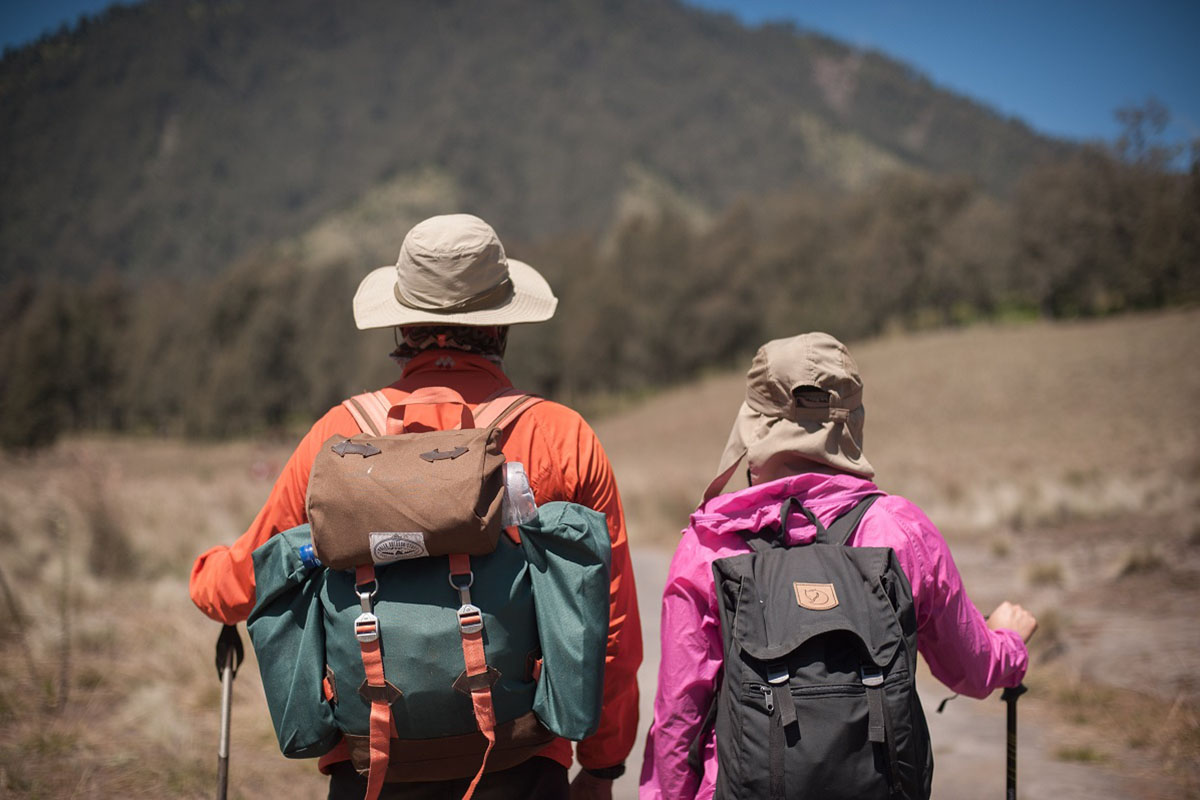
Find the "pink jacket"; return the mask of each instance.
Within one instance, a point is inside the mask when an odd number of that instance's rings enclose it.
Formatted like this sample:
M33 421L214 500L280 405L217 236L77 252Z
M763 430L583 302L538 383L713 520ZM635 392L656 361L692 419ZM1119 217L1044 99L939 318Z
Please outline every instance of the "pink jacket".
M640 798L712 798L717 770L715 733L710 734L704 747L704 775L693 773L687 763L688 750L712 702L722 663L722 640L711 566L713 560L751 551L739 532L776 525L783 500L796 496L826 527L868 495L882 493L872 482L848 474L826 475L806 473L718 496L702 505L691 517L671 563L663 599L661 623L662 654L652 723L647 739L640 783ZM918 648L935 676L957 693L983 698L995 688L1018 685L1027 670L1027 650L1015 631L988 629L982 615L969 600L945 539L920 509L902 497L885 494L869 508L849 543L855 546L891 546L911 584L918 625ZM787 536L790 545L811 542L817 530L800 514L793 514Z

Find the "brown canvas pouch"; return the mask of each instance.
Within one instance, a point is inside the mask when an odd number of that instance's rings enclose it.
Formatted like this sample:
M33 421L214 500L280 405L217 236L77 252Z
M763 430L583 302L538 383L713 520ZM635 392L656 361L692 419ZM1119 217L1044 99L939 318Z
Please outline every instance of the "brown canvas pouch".
M500 431L497 427L475 428L465 404L462 410L462 429L394 434L390 417L388 434L361 433L352 437L333 436L323 444L315 459L308 486L307 508L315 554L322 564L334 569L344 569L367 563L384 564L404 559L460 553L482 555L494 551L502 528L501 508L505 489L505 458L500 448Z

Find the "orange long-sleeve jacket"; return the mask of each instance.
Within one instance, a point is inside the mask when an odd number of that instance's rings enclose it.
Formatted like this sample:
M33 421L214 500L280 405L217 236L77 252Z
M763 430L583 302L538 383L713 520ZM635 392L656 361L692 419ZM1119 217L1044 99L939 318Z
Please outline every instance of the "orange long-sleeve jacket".
M546 400L526 410L507 429L501 445L507 459L524 463L537 503L560 500L581 504L606 514L612 547L610 626L607 645L603 707L598 731L576 747L581 766L596 769L622 764L633 746L639 709L636 671L642 660L641 628L621 504L610 463L593 431L575 411ZM307 522L305 501L310 470L319 447L333 435L352 436L360 431L349 412L340 404L324 415L301 440L277 480L263 508L246 531L230 546L215 546L198 557L191 572L190 591L193 602L210 617L229 625L246 619L254 606L255 586L252 552L272 535ZM382 390L395 402L419 388L438 385L453 388L472 407L512 383L496 365L484 358L455 351L431 349L409 361L400 380ZM570 741L559 739L550 743L540 754L569 767L572 759ZM321 761L323 768L347 757L341 745Z

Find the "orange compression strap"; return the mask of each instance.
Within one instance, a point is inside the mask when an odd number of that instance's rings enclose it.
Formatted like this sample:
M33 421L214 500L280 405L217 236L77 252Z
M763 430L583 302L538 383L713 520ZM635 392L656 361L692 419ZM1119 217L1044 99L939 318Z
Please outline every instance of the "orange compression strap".
M356 567L356 591L359 596L363 611L355 621L356 636L359 640L366 679L360 691L371 703L369 730L369 748L370 754L366 800L377 800L381 792L390 757L390 740L394 725L390 703L395 689L386 682L379 638L379 622L372 610L372 600L377 590L374 565L369 564Z
M334 686L330 679L330 675L327 673L322 681L322 686L324 698L327 702L331 702L335 699Z
M470 602L469 588L473 580L469 557L465 554L453 554L449 556L450 566L450 581L460 592L461 604L458 614L463 648L465 669L462 681L470 694L478 728L487 740L487 744L480 767L463 798L467 800L471 797L484 773L489 754L495 743L495 731L496 723L491 691L491 686L494 681L494 670L489 669L483 644L483 626L482 611Z

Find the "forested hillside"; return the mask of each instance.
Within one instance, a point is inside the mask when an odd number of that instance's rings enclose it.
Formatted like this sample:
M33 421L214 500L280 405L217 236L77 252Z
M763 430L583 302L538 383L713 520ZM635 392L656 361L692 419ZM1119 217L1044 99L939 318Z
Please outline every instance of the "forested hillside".
M153 0L123 8L4 56L0 77L0 278L28 275L90 276L103 267L138 276L214 274L252 250L305 232L330 215L353 207L374 187L436 181L418 210L457 206L479 213L509 235L535 239L564 232L598 230L612 221L622 193L651 181L716 212L738 196L786 188L801 179L838 187L861 187L880 174L908 168L967 174L991 191L1004 193L1024 167L1062 154L1067 148L975 103L938 89L902 64L785 27L749 29L732 20L667 0L436 0Z
M1054 143L965 99L937 90L902 65L785 27L752 28L666 0L435 2L159 1L126 8L4 56L0 83L0 444L21 448L46 444L64 430L104 430L221 436L302 426L344 396L394 379L390 332L355 332L349 302L362 275L393 258L408 227L428 214L464 210L493 221L511 254L541 269L562 300L551 323L514 330L507 365L521 386L592 410L614 396L650 391L744 359L765 339L822 328L844 339L1000 318L1090 316L1200 302L1200 152L1186 172L1170 168L1177 155L1156 145L1167 111L1151 103L1122 111L1125 135L1111 146Z

